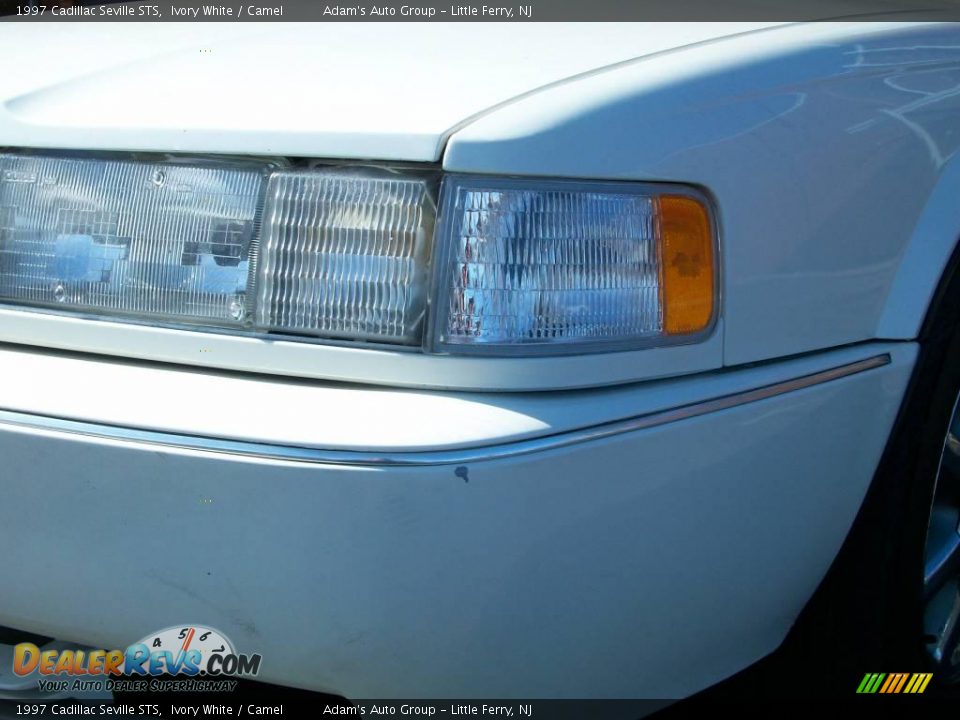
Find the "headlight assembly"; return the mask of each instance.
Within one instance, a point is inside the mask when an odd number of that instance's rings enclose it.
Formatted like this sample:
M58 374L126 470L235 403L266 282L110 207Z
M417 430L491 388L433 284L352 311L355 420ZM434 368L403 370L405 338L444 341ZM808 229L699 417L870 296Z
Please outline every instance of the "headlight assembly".
M282 163L112 158L13 152L0 155L0 302L109 318L134 318L164 324L211 326L240 332L424 347L427 352L502 354L583 353L694 341L710 332L718 312L716 232L706 199L694 189L654 184L525 180L451 175L440 182L437 172L366 167L291 168Z

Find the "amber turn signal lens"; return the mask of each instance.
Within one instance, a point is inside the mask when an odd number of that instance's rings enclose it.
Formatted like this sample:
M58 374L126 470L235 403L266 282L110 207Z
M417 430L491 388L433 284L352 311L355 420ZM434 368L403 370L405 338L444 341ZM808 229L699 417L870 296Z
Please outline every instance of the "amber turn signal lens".
M690 196L666 195L658 197L659 209L658 217L661 246L662 299L663 304L664 332L669 335L689 334L704 330L712 322L715 293L715 265L713 255L713 237L708 210L700 201Z

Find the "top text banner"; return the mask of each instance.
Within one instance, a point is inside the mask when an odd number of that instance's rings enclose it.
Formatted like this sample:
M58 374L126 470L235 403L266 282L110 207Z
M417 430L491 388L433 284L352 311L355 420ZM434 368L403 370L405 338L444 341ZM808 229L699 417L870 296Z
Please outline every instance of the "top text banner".
M836 20L960 21L960 0L777 0L524 0L518 3L456 3L418 0L409 4L395 1L327 3L322 0L284 0L232 1L204 3L163 0L116 3L94 3L87 0L0 0L0 21L43 22L47 21L74 22L83 21L116 22L168 21L184 22L219 21L325 22L346 21L428 21L432 22L487 21L513 22L546 21L803 21Z

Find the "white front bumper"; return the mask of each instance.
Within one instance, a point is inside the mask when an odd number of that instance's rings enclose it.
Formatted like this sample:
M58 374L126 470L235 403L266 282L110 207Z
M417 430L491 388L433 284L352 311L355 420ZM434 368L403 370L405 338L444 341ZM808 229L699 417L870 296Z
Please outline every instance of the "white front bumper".
M468 448L461 462L403 466L367 462L347 465L190 448L141 437L125 439L105 421L101 438L53 427L49 397L33 416L18 400L16 422L0 422L0 571L0 624L100 647L123 647L152 631L179 623L205 624L223 630L242 651L264 655L260 679L358 697L681 697L717 682L776 648L828 568L849 529L879 460L914 363L915 345L870 344L759 368L685 379L668 386L681 405L717 397L717 387L763 386L777 374L785 380L887 354L891 362L875 368L719 410L565 445L548 439L540 449L485 461L483 448ZM596 402L617 408L616 395L647 392L641 387L596 391ZM84 360L59 357L77 384L84 383ZM419 423L396 406L396 423ZM465 423L475 398L463 395ZM591 390L569 401L588 404ZM150 426L151 407L143 406L144 426ZM13 397L17 377L3 380Z

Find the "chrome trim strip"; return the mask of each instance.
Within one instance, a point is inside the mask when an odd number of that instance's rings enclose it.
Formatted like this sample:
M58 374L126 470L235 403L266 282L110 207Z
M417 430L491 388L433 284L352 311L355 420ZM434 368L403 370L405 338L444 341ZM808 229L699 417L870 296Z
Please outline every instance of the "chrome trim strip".
M4 410L0 410L0 424L53 432L143 444L275 460L324 464L359 466L423 466L454 465L514 457L564 447L693 418L807 388L884 366L891 362L890 354L883 354L852 363L758 388L666 410L558 434L491 446L440 451L423 451L380 453L363 451L330 450L191 436L63 419Z

